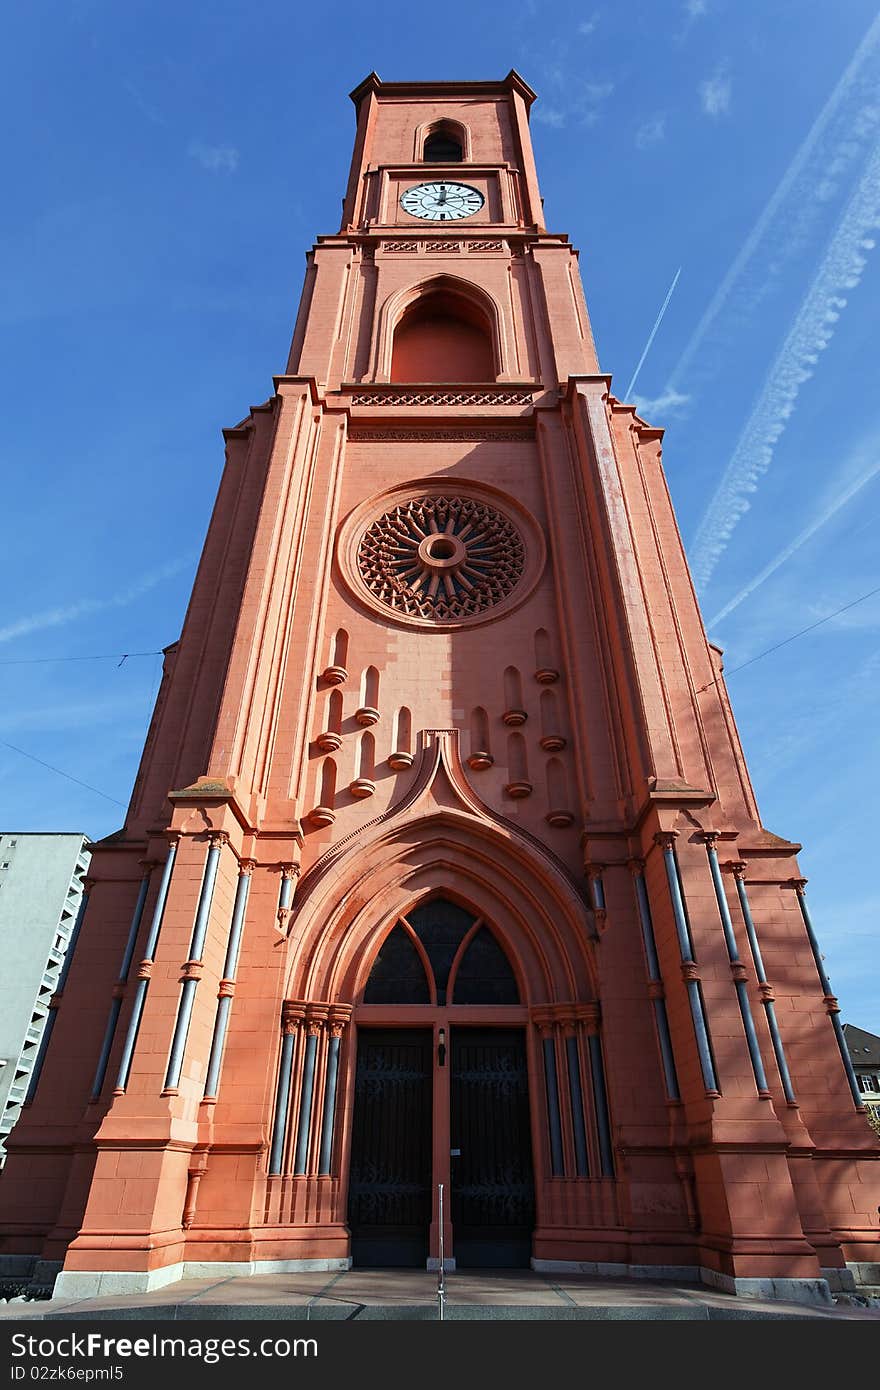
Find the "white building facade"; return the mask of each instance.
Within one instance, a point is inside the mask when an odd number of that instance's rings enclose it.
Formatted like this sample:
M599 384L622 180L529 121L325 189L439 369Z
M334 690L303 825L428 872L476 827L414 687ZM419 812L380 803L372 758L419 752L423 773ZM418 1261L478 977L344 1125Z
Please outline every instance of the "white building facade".
M41 1059L54 1016L53 1000L62 988L65 963L72 950L84 900L90 841L83 834L9 832L0 832L0 1167L6 1160L5 1142L38 1075Z

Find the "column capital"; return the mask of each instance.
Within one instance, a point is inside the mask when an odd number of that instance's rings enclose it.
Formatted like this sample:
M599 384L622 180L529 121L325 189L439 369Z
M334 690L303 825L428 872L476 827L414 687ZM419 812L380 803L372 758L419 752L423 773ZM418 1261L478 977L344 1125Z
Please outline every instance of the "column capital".
M664 852L668 850L674 849L676 840L679 838L679 832L674 830L668 831L657 831L654 836L654 841Z
M283 1035L289 1035L295 1032L305 1016L305 1004L298 1001L284 1001L282 1006L281 1027Z
M300 875L301 870L299 863L288 862L281 864L281 879L297 879Z
M211 848L222 848L230 843L230 838L228 832L224 831L211 831L208 836L208 843Z
M805 896L805 890L808 880L805 878L792 878L785 881L785 885L794 889L797 893L799 897Z
M331 1038L340 1038L350 1021L353 1010L352 1006L348 1004L330 1004L328 1010L328 1027Z
M251 876L255 871L257 867L257 861L252 858L244 858L239 860L239 876Z
M644 873L645 867L645 860L639 857L631 857L626 862L626 866L634 877L636 877Z
M575 1016L578 1022L589 1035L598 1035L601 1016L601 1007L598 1001L579 1003L575 1007Z
M722 867L732 873L737 880L744 881L748 866L745 860L729 860Z
M154 858L146 857L137 861L142 870L144 877L150 876L155 868L162 862Z
M696 837L698 841L706 845L707 849L715 849L719 836L719 831L709 829L699 832Z

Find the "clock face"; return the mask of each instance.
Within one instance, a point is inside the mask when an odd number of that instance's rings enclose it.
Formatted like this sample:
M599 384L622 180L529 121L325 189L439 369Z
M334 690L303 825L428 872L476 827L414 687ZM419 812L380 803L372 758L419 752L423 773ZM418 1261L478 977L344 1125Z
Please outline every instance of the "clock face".
M442 181L419 184L407 190L400 199L401 207L411 215L422 219L435 221L458 220L474 214L484 206L485 198L476 188L454 182Z

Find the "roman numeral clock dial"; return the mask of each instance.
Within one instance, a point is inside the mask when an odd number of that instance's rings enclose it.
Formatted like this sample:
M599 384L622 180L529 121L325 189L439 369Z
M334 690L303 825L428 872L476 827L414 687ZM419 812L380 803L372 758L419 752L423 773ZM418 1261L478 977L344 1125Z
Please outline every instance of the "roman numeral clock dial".
M475 188L454 182L432 182L417 185L407 190L400 199L401 207L412 216L431 221L459 220L472 215L483 207L485 200L482 194Z

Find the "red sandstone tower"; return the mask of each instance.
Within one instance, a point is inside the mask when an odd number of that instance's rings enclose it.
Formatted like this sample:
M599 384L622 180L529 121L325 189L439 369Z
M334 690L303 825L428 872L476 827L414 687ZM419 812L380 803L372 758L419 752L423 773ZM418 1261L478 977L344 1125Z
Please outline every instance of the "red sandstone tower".
M341 228L312 250L289 362L270 399L227 433L227 463L182 635L169 654L125 828L93 848L91 893L71 971L54 1001L51 1033L0 1184L0 1271L43 1280L63 1263L57 1293L147 1289L196 1273L431 1262L438 1255L438 1184L445 1190L445 1251L461 1266L509 1265L702 1279L739 1291L823 1295L878 1259L878 1145L862 1115L791 843L763 829L722 679L720 652L707 643L661 468L661 434L614 397L598 366L573 247L545 228L527 121L533 93L515 72L500 82L386 84L371 74L353 94L358 127Z

